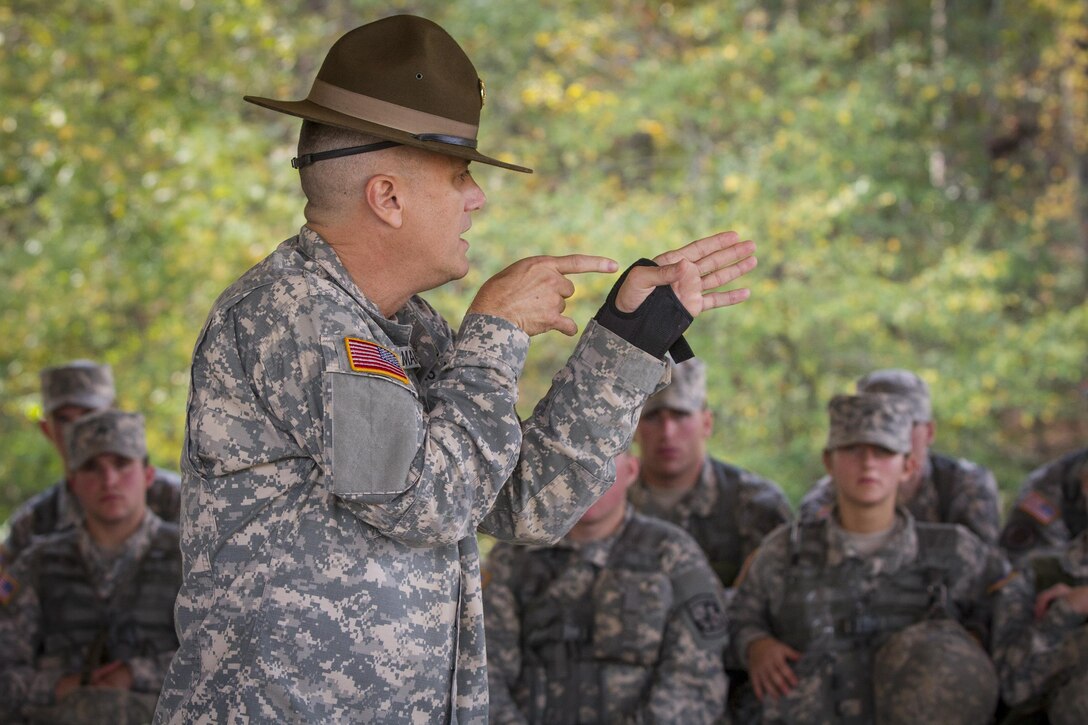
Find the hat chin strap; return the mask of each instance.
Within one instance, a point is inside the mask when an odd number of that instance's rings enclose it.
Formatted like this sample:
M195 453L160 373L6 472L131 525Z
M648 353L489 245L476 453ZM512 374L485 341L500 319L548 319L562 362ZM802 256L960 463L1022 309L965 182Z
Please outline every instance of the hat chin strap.
M382 150L388 148L403 145L393 141L383 141L370 144L307 154L291 159L292 168L300 169L322 160L347 156Z

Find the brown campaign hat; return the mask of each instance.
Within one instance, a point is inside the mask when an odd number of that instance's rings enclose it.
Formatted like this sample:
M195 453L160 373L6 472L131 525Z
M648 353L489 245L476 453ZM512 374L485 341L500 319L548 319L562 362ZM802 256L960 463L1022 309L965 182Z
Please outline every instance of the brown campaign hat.
M410 15L396 15L355 28L338 39L329 51L305 100L285 101L245 95L245 100L269 109L327 125L354 130L396 143L531 174L531 169L493 159L476 150L480 113L485 100L485 87L469 57L446 31L430 20Z

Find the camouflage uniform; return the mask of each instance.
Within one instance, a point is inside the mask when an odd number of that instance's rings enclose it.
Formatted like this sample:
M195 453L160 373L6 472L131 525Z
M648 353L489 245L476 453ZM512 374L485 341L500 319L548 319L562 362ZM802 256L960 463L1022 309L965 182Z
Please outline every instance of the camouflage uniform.
M962 524L987 544L997 544L1000 508L996 482L993 475L987 468L962 458L958 459L931 452L926 461L918 491L904 504L918 522ZM824 476L804 495L799 506L799 516L806 518L825 518L834 502L835 496L830 477Z
M905 508L897 508L887 536L871 553L863 554L839 523L837 503L828 517L801 519L770 534L756 553L728 609L732 658L748 667L749 648L754 642L771 637L801 653L801 658L790 665L799 681L785 696L765 695L762 705L763 722L822 723L915 722L921 712L940 710L943 722L980 722L992 716L997 700L997 677L984 650L969 638L968 631L980 642L988 642L991 614L988 587L1006 574L1008 565L998 552L959 525L917 523ZM836 396L830 400L827 451L863 444L902 454L911 452L912 417L905 397L887 393L866 393L853 396Z
M766 534L792 517L788 500L776 484L751 472L707 456L693 487L676 503L666 506L654 497L652 487L641 476L628 491L628 498L639 512L674 523L689 533L701 547L724 587L731 587L744 561ZM707 402L706 366L701 360L693 359L675 366L670 383L647 400L642 411L643 417L662 409L696 415L705 410Z
M496 543L484 568L484 600L490 693L489 721L497 723L599 723L644 722L711 723L721 714L727 691L720 657L726 639L721 594L701 552L688 535L670 524L639 515L628 506L625 522L617 532L603 540L580 543L565 539L552 548L529 548Z
M78 501L68 491L66 480L62 479L23 503L10 517L8 535L2 545L2 561L12 563L32 542L33 538L68 530L79 525L82 517ZM180 512L180 476L174 472L156 468L153 482L147 493L147 505L157 516L165 521L177 523Z
M1028 711L1047 710L1051 723L1085 722L1088 717L1088 617L1073 611L1064 600L1052 601L1042 619L1035 620L1033 610L1036 596L1055 584L1062 583L1072 587L1088 585L1088 532L1082 532L1057 554L1035 556L1019 566L1016 573L997 595L994 624L993 652L1001 682L1003 696L1008 705Z
M1000 537L1000 545L1014 561L1018 561L1036 552L1045 551L1058 552L1072 539L1088 528L1088 503L1085 499L1085 492L1088 487L1088 447L1065 455L1034 470L1026 479L1008 516Z
M506 319L468 314L456 338L444 320L417 296L389 320L362 294L327 243L306 227L224 292L214 307L194 350L186 441L182 457L184 578L176 609L181 644L160 699L157 722L263 720L438 722L480 720L486 716L487 688L476 528L502 539L549 542L561 537L613 480L612 458L629 443L639 407L667 373L664 364L591 321L567 364L523 427L516 415L517 380L528 349L528 336ZM362 361L348 347L372 354Z
M67 490L66 481L62 479L24 502L8 519L8 536L0 547L0 568L12 562L31 542L33 537L42 536L77 526L82 518L78 503ZM111 367L84 360L78 360L63 365L44 369L40 375L43 411L47 416L64 406L75 406L92 411L108 409L115 401L115 387ZM147 495L148 506L163 520L177 522L180 511L180 478L176 473L156 468L156 475Z
M144 711L148 718L177 644L172 607L182 577L177 527L148 512L137 532L126 541L118 557L105 556L81 526L37 539L2 577L6 585L0 608L0 714L5 722L20 716L42 721L72 717L85 720L103 698L91 693L55 701L54 689L62 676L82 672L88 673L109 661L126 661L133 674L132 692L103 695L112 705ZM113 710L112 722L120 722L125 710Z
M909 501L901 501L919 522L962 524L987 544L997 544L1000 517L999 494L994 476L988 469L970 461L930 452L924 464L919 485ZM900 369L884 369L871 372L857 381L856 388L859 394L876 393L900 396L909 407L912 421L916 424L932 422L933 417L929 386L912 371ZM818 481L802 499L798 514L805 518L826 517L836 497L829 477L825 476Z
M797 709L810 715L806 722L872 721L872 670L878 649L894 633L920 621L955 618L983 643L988 639L991 611L986 589L1004 575L1007 566L998 553L961 526L916 523L907 510L899 508L893 536L871 557L860 558L849 550L834 515L818 520L803 520L772 532L758 551L727 612L733 657L746 664L749 645L769 635L804 653L793 667L801 683L779 701L765 700L764 720L797 718ZM981 648L973 647L980 654L976 662L946 657L929 669L915 686L939 691L942 680L962 676L968 667L981 678L993 677ZM960 696L981 696L985 690L982 678Z
M694 487L674 507L662 508L651 496L646 483L640 478L628 492L629 499L639 512L666 520L679 526L689 533L701 547L723 586L731 587L744 561L759 545L765 535L791 518L789 503L780 488L772 482L748 471L708 456Z

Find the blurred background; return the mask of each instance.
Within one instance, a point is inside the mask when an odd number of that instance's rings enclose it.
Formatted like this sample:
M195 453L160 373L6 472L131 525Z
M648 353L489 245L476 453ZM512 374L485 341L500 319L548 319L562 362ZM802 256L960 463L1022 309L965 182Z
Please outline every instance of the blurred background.
M0 519L25 498L61 476L57 459L39 432L39 369L84 356L113 365L121 406L147 414L153 464L176 469L183 432L190 352L217 293L301 226L302 198L290 167L299 122L243 103L242 94L302 99L331 43L351 27L397 12L422 14L440 23L464 46L487 85L480 149L536 168L533 176L474 166L490 201L469 232L472 273L426 296L456 326L481 281L523 255L585 251L629 262L720 230L733 229L760 245L749 303L699 319L687 337L710 368L710 400L717 419L710 452L778 481L795 502L820 474L828 398L874 367L910 367L930 383L939 427L936 448L992 467L1008 502L1028 469L1088 442L1088 33L1084 0L873 0L704 2L444 0L438 2L287 0L18 0L0 6ZM527 415L574 343L556 332L535 339L522 386L522 412ZM572 314L583 327L615 279L582 275Z

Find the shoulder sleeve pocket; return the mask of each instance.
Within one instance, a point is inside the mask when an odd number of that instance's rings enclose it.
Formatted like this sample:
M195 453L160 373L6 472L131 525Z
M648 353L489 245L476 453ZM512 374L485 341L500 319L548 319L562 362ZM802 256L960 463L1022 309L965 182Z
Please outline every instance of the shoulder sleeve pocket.
M328 372L329 406L331 410L331 425L326 433L331 439L327 443L331 456L333 493L343 498L364 503L382 503L402 493L410 487L409 475L412 462L423 441L423 418L417 399L409 389L383 378L347 372Z

